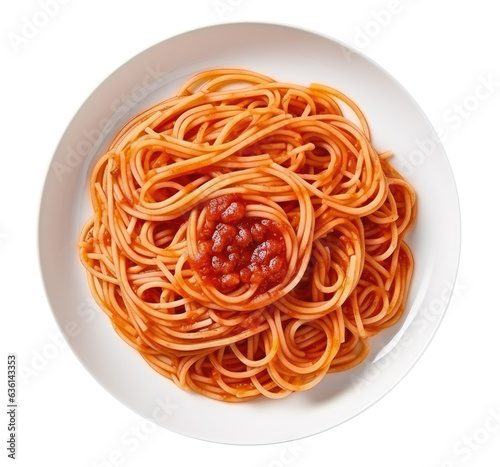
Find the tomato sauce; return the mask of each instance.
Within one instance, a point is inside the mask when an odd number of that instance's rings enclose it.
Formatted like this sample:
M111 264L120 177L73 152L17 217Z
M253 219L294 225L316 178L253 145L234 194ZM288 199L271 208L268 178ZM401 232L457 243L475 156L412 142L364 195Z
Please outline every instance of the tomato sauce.
M285 276L288 267L285 242L278 223L271 220L251 217L245 217L246 205L239 195L226 195L210 200L207 204L206 222L198 237L198 247L199 251L195 258L191 258L194 269L199 273L203 281L209 282L218 290L223 293L228 293L244 284L258 284L257 294L263 293L281 282Z

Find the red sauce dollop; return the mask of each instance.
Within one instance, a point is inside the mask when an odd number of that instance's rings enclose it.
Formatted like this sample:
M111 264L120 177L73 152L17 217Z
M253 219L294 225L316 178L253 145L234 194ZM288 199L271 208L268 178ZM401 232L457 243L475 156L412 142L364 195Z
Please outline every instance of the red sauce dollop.
M288 267L285 243L278 223L265 219L251 217L245 218L246 204L238 195L225 195L211 200L207 204L206 222L199 235L198 246L199 252L195 258L191 258L194 269L201 275L202 280L210 282L216 289L223 293L228 293L244 284L259 284L257 294L263 293L280 283L285 276Z

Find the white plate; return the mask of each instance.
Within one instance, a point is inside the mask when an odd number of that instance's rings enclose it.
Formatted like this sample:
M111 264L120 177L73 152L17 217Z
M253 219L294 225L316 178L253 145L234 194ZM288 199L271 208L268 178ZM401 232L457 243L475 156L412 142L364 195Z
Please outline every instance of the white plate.
M119 400L139 414L175 432L210 441L239 444L261 444L286 441L311 435L333 427L360 413L387 393L409 370L424 351L438 327L450 299L458 265L460 242L460 221L458 200L454 180L446 155L427 118L409 95L390 75L369 59L332 39L300 29L270 24L241 23L219 25L193 31L171 38L137 55L106 79L85 102L70 123L60 142L48 171L41 204L39 224L39 246L41 267L47 293L54 315L72 350L95 379ZM301 83L322 82L343 90L361 106L371 126L375 148L379 150L393 149L392 162L415 187L418 198L418 218L408 240L414 253L416 266L405 316L396 326L371 339L371 353L363 364L347 372L329 375L314 389L279 400L260 399L242 404L223 403L180 389L151 369L139 355L121 340L91 298L83 269L79 263L76 243L81 226L90 214L88 180L92 167L115 133L127 120L152 104L170 96L185 79L200 69L213 66L245 67L271 76L279 80Z

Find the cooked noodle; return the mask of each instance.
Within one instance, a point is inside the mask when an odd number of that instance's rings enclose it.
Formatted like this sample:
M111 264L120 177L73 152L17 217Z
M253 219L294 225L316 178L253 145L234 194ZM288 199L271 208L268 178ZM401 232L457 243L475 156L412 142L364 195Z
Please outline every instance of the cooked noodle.
M403 239L414 223L416 203L413 189L385 160L391 153L378 154L370 142L369 128L362 112L350 99L336 89L316 84L307 87L279 82L247 70L219 69L202 72L183 84L177 95L146 110L125 125L95 166L89 183L94 215L83 227L79 242L81 260L87 271L91 293L122 339L141 353L150 366L184 389L190 389L210 397L227 401L245 401L263 395L275 399L316 386L327 373L346 370L360 363L368 353L368 338L397 322L404 310L413 268L412 254ZM342 107L347 105L356 116L355 122L343 117Z

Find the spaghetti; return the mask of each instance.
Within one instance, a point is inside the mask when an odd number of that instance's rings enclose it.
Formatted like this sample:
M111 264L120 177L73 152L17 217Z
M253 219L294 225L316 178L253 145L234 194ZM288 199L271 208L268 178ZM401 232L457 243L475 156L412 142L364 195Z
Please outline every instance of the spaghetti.
M266 76L246 70L219 69L200 72L183 84L175 96L137 115L121 129L92 171L90 190L94 214L82 229L78 246L93 297L109 317L118 335L141 354L150 366L182 388L224 401L246 401L262 395L277 399L316 386L327 373L343 371L360 363L368 353L368 338L397 322L403 313L413 269L412 253L403 240L415 220L416 199L413 189L386 160L390 153L378 154L371 143L368 125L362 111L340 91L317 83L307 87L277 82ZM347 119L340 108L347 105L358 121Z

